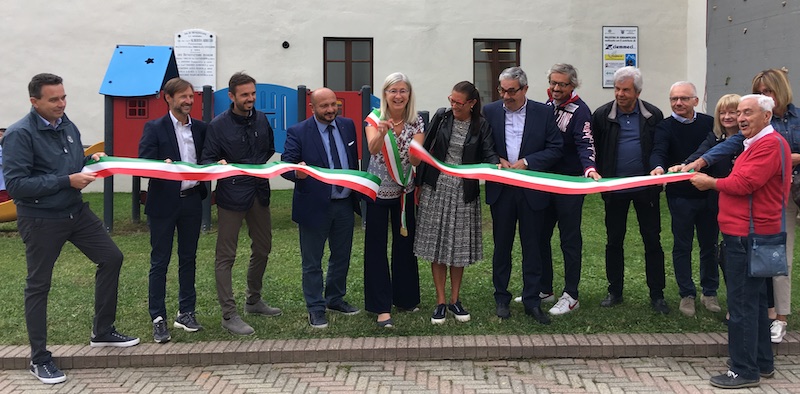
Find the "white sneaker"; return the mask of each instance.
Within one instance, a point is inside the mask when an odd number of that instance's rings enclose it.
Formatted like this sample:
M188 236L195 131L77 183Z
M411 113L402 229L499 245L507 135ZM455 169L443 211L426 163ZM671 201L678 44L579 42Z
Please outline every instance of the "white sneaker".
M548 312L552 315L562 315L570 312L579 308L579 301L571 297L568 293L564 292L560 299L555 304Z
M771 341L773 343L781 343L783 339L786 334L787 328L787 322L775 319L772 323L770 327Z
M540 292L539 294L540 302L555 302L555 298L553 293L546 293ZM522 298L523 297L519 296L515 298L514 299L515 302L522 302Z

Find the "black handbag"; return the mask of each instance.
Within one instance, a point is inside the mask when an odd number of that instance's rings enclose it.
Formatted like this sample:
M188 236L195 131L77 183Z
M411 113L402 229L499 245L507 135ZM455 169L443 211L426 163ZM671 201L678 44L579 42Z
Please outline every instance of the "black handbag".
M781 232L775 234L767 235L755 234L754 225L752 214L752 196L751 194L749 199L750 219L750 226L747 242L749 277L763 277L788 276L788 268L786 242L787 237L786 230L786 211L785 204L782 208L781 223ZM786 176L785 156L781 161L782 174L781 172L782 201L785 201L786 197L785 190L783 190L783 183ZM781 148L780 152L783 154L783 143L782 139L778 137Z

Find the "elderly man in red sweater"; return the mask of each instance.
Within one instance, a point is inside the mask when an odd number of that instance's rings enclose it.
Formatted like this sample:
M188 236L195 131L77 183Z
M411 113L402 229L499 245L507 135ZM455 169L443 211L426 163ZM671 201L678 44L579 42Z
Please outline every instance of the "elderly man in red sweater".
M725 245L724 249L727 265L727 298L730 317L729 326L729 359L727 373L712 377L710 383L719 388L740 388L758 386L761 377L769 378L774 375L773 355L771 349L765 278L753 278L748 276L747 252L746 248L751 214L749 201L752 196L752 215L755 232L759 234L773 234L781 232L781 218L788 194L791 177L782 175L782 161L785 166L784 170L787 175L791 172L789 143L770 126L774 102L770 97L759 95L747 95L742 98L737 110L740 129L745 138L744 151L736 160L731 174L725 178L716 179L702 173L695 175L690 181L700 190L714 189L719 191L719 207L718 221Z

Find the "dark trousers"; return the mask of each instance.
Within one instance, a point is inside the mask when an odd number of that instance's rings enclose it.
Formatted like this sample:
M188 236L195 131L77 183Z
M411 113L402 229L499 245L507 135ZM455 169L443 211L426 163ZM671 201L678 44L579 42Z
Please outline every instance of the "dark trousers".
M616 296L622 296L624 281L624 242L627 226L627 218L631 201L637 214L639 229L645 248L645 263L646 281L650 291L650 296L652 300L664 298L663 291L665 284L664 254L660 242L660 233L661 229L659 193L653 187L632 192L604 193L603 198L605 205L605 222L607 233L606 258L606 272L609 283L608 292Z
M401 222L399 198L390 200L382 199L376 202L366 201L366 221L364 255L364 286L365 310L374 313L390 313L392 305L406 309L412 309L420 303L419 275L417 257L412 253L415 233L415 210L413 192L406 195L406 220L408 235L404 237L400 233ZM392 231L391 274L387 255L388 229L390 217Z
M543 236L542 221L544 210L535 210L531 209L525 198L522 189L510 187L504 189L495 203L490 206L493 222L493 238L494 242L493 263L493 282L495 290L494 295L496 303L506 305L510 303L512 296L508 289L512 267L511 254L516 233L517 221L519 224L519 234L521 242L523 286L522 295L525 309L529 310L540 306L539 292L542 273L541 241Z
M690 296L696 297L697 293L695 284L692 278L692 251L695 229L700 250L699 257L700 283L703 295L710 296L716 296L719 285L719 273L716 256L719 236L715 205L716 196L708 196L708 198L692 199L668 196L667 200L669 209L671 214L672 230L674 241L672 254L675 276L681 298Z
M753 278L748 276L747 249L747 237L739 237L722 234L725 242L725 251L727 278L727 302L730 319L728 325L729 339L728 343L729 353L732 363L731 370L747 379L758 379L760 371L768 372L773 370L773 356L770 338L770 321L767 311L767 301L766 282L770 278Z
M251 240L251 253L247 273L246 303L255 305L262 297L263 278L267 264L272 242L271 225L271 218L269 206L261 205L258 201L254 201L249 211L233 211L218 207L218 234L216 246L215 269L216 285L218 298L222 311L223 318L227 319L238 314L234 297L232 285L232 268L235 260L240 228L243 220L247 222L249 236Z
M560 242L564 263L564 291L577 300L579 295L578 288L580 280L582 260L582 236L581 232L582 210L585 195L572 195L552 194L551 199L551 204L544 212L544 217L542 218L543 234L541 246L542 258L541 292L553 293L553 275L554 275L552 254L551 239L557 222L559 228Z
M335 305L341 303L346 293L346 282L349 269L353 237L354 215L352 201L348 199L331 200L327 213L324 217L320 217L318 225L310 226L299 225L299 234L302 263L302 288L308 311L324 311L327 305ZM323 286L323 278L322 261L326 240L329 244L330 254L325 282Z
M178 277L179 285L178 300L180 313L195 311L196 299L195 279L197 246L201 228L202 215L200 194L196 193L180 199L178 209L169 216L163 217L147 216L150 229L151 257L150 263L148 300L150 317L154 319L160 316L166 320L168 315L165 303L166 287L166 278L172 253L174 233L177 228L178 260Z
M50 219L19 217L17 223L20 235L25 244L28 275L26 279L25 296L25 317L32 354L31 358L33 363L43 363L51 360L51 353L46 350L47 330L47 304L54 265L64 245L68 241L72 243L96 265L95 286L95 312L92 331L95 335L100 336L112 331L116 315L119 275L123 258L123 254L111 239L99 218L89 208L85 202L70 218Z

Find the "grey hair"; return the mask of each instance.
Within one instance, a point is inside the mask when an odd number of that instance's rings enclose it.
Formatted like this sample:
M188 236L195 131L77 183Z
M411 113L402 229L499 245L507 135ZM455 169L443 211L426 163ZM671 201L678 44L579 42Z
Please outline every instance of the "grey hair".
M697 91L696 87L693 83L686 81L678 81L673 84L670 89L670 93L674 88L681 86L688 86L690 87L692 91L692 95L697 98Z
M757 94L749 94L741 97L740 103L748 99L756 99L759 106L762 110L770 112L772 111L775 105L775 101L770 97L765 95Z
M380 109L382 119L388 119L389 115L387 96L386 91L390 86L400 82L403 82L407 84L409 91L409 99L403 113L403 119L408 124L416 124L418 120L418 116L415 107L415 97L412 85L410 81L406 75L400 72L396 72L387 76L384 82L382 89Z
M528 86L528 82L526 73L519 67L510 67L503 70L499 76L498 81L507 80L517 80L521 88L527 86Z
M638 68L631 66L627 66L619 69L614 73L614 79L613 79L615 86L618 82L629 79L633 79L634 87L636 92L639 93L642 91L643 83L641 72Z
M547 74L548 80L551 74L556 73L563 74L568 76L573 87L577 89L580 85L578 77L576 68L570 64L564 63L556 63L548 70Z

